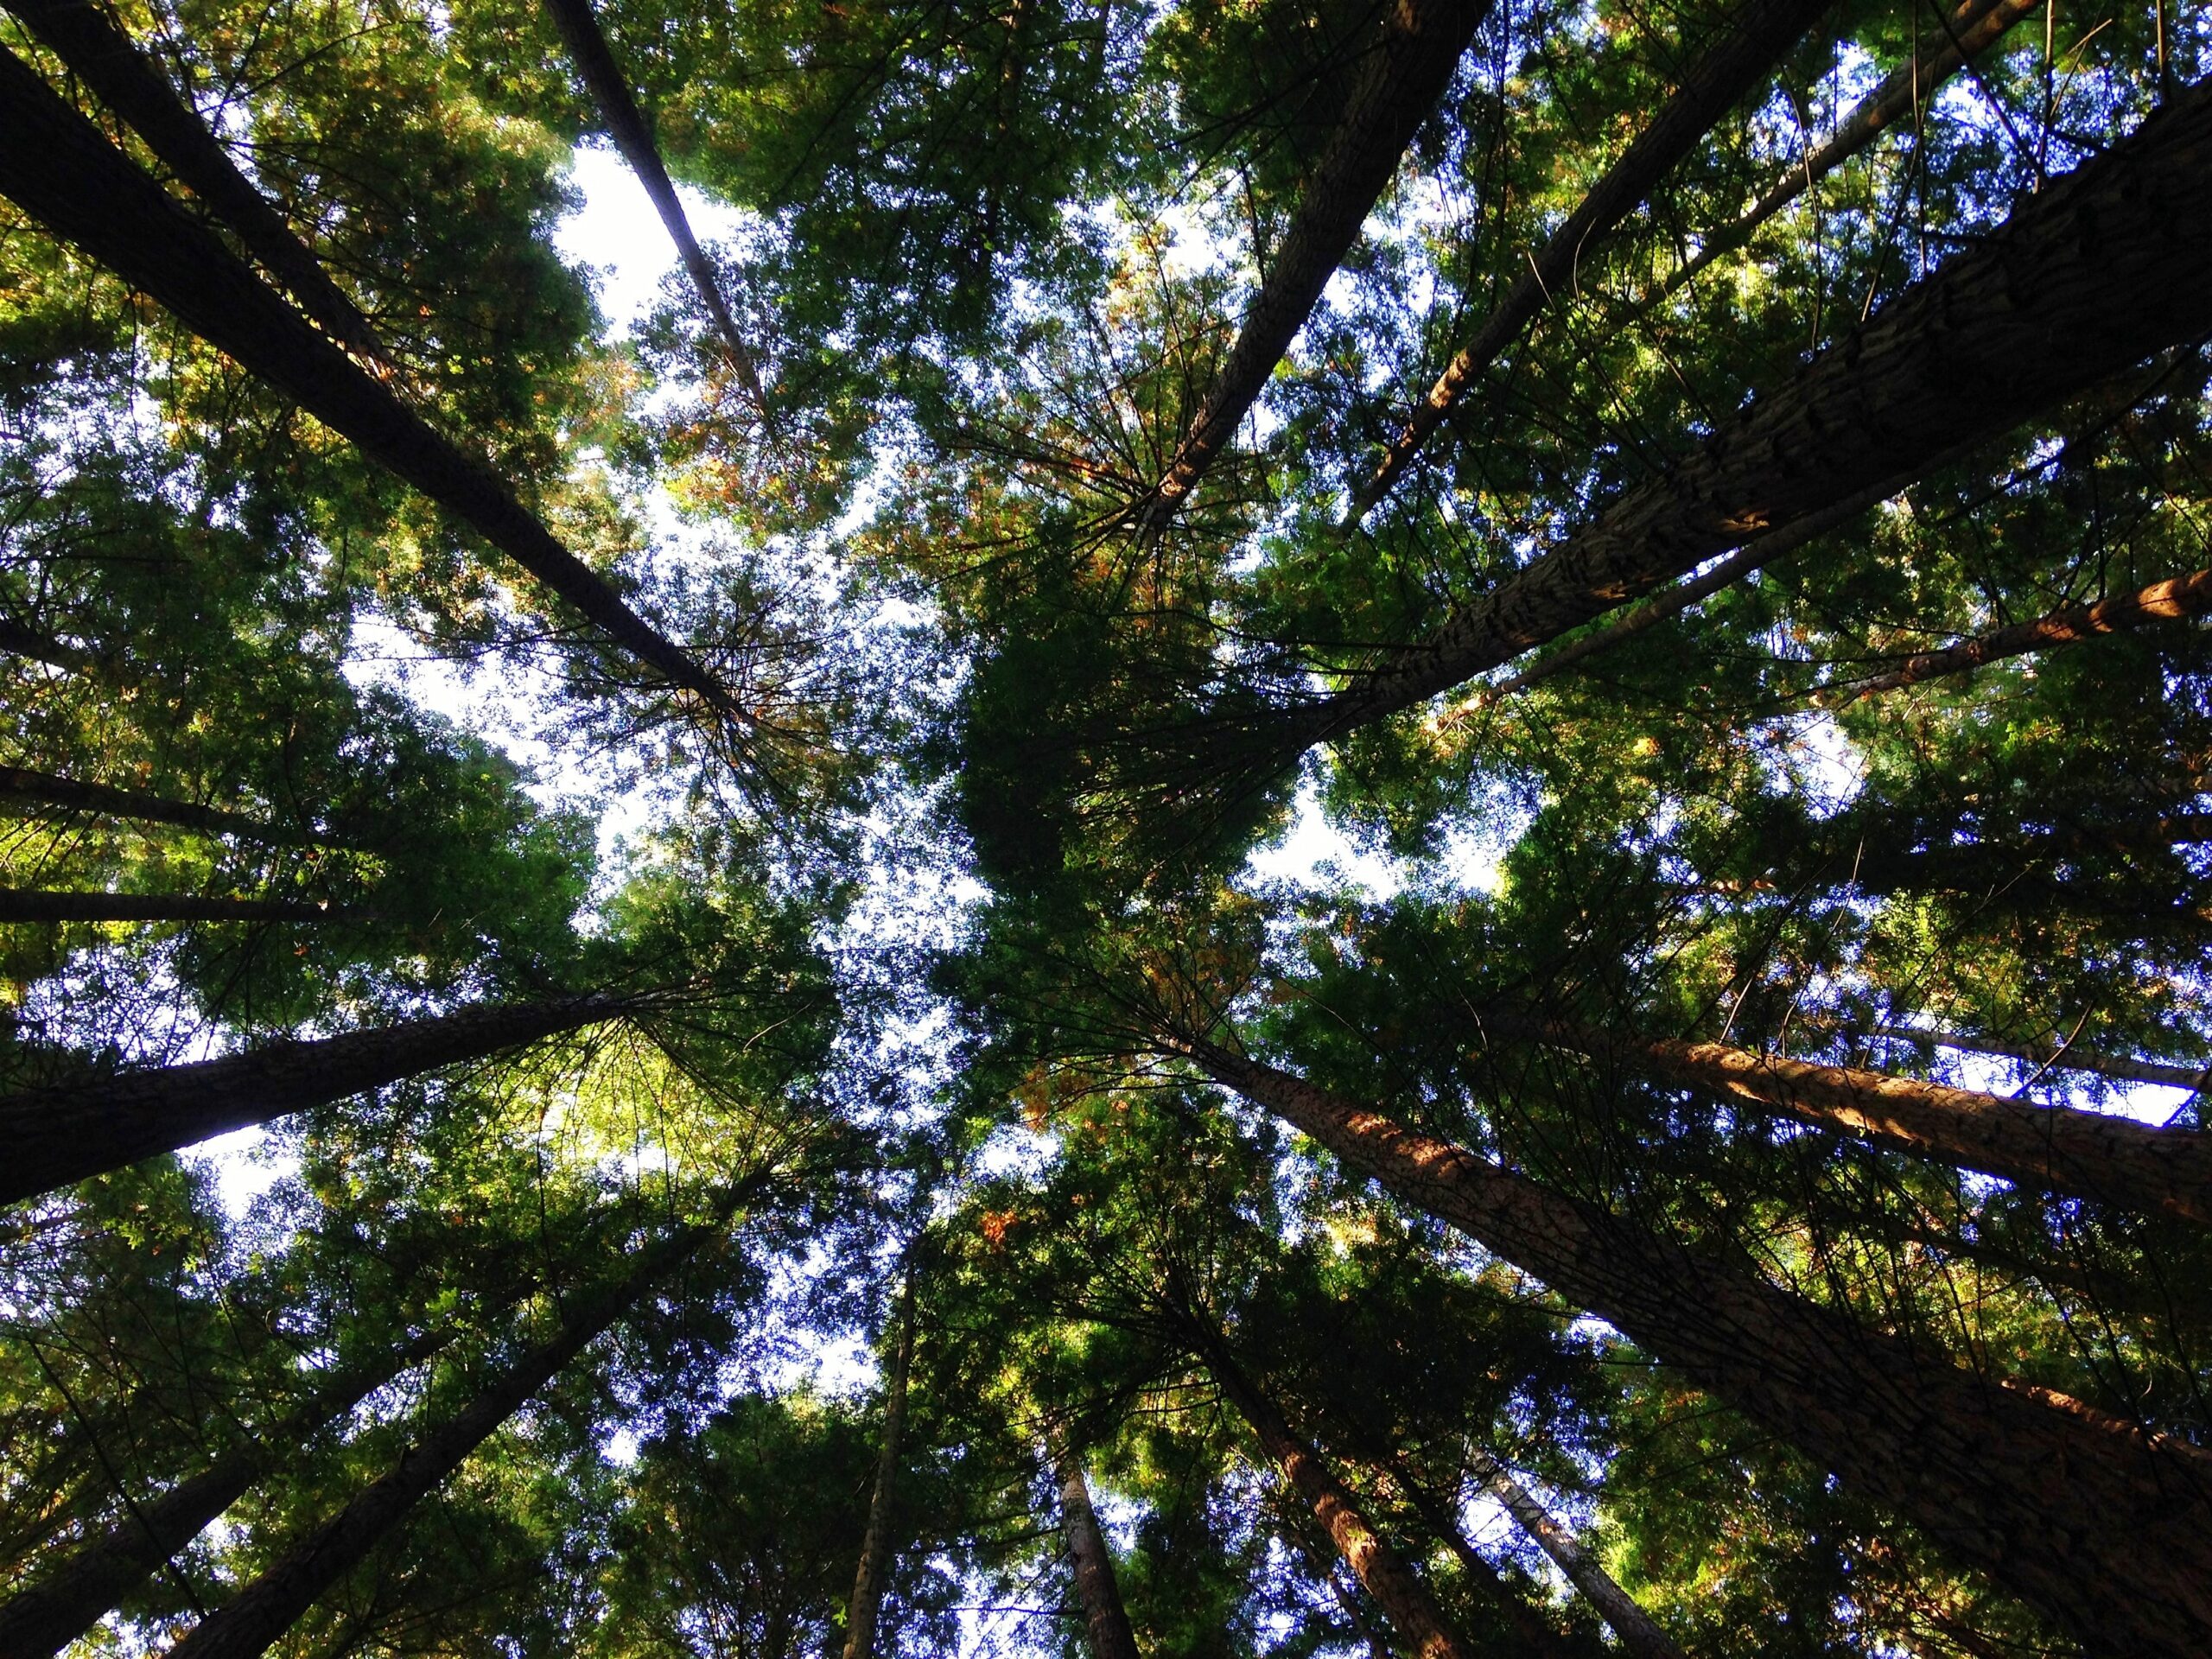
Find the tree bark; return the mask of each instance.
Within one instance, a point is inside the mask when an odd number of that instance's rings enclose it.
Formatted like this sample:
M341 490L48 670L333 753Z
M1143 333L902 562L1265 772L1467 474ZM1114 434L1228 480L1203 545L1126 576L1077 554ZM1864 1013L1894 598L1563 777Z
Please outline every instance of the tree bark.
M2184 1065L2080 1052L2070 1045L2017 1042L1913 1027L1885 1024L1873 1027L1872 1035L1912 1039L1955 1050L2009 1058L2056 1070L2080 1071L2118 1080L2196 1089L2203 1085L2212 1067Z
M1694 65L1663 108L1546 242L1414 410L1368 480L1357 490L1347 522L1354 524L1388 493L1426 441L1477 381L1558 293L1575 289L1580 261L1643 202L1662 178L1694 149L1729 109L1759 83L1827 9L1830 0L1749 0L1733 17L1722 41Z
M0 50L0 191L51 231L160 302L189 328L301 405L369 456L464 522L537 579L608 638L725 719L742 728L752 721L728 688L631 608L616 588L563 546L492 469L446 438L310 324L15 56Z
M892 1533L900 1444L905 1423L908 1380L915 1336L913 1281L911 1268L902 1284L899 1307L899 1332L886 1395L882 1441L861 1554L849 1606L845 1659L873 1659L876 1626L892 1554Z
M1224 1396L1249 1426L1262 1449L1332 1539L1342 1556L1393 1626L1422 1659L1465 1659L1471 1650L1412 1569L1368 1522L1356 1497L1313 1447L1294 1433L1279 1408L1207 1333L1200 1336L1204 1363Z
M132 1504L127 1516L35 1574L0 1607L0 1659L48 1659L83 1635L137 1586L185 1547L305 1440L451 1340L449 1328L425 1332L380 1363L335 1380L298 1411L220 1454L205 1469L146 1503Z
M1585 1659L1584 1652L1516 1591L1510 1581L1472 1546L1447 1504L1394 1464L1389 1471L1430 1531L1443 1541L1460 1564L1464 1579L1471 1582L1507 1622L1518 1648L1529 1659Z
M2058 1395L1970 1372L1921 1338L1889 1334L1686 1249L1646 1229L1565 1196L1282 1072L1212 1045L1169 1034L1162 1039L1220 1083L1285 1120L1411 1206L1438 1217L1599 1317L1873 1499L1908 1517L1955 1562L1985 1573L2100 1652L2124 1659L2201 1656L2212 1632L2212 1456Z
M130 126L185 187L234 232L257 260L283 284L305 312L334 339L373 358L385 356L369 321L336 284L277 210L244 175L169 79L92 0L6 0L7 5L99 99Z
M65 1084L0 1098L0 1142L11 1149L0 1174L0 1203L11 1203L219 1135L360 1093L448 1065L484 1058L561 1033L609 1020L643 1006L645 998L592 995L535 1002L472 1006L453 1013L313 1039L280 1039L220 1058L118 1074L98 1081Z
M1138 1649L1120 1594L1110 1553L1094 1513L1082 1462L1063 1433L1056 1429L1048 1433L1048 1449L1053 1471L1059 1484L1062 1527L1073 1561L1078 1596L1084 1609L1093 1659L1138 1659Z
M67 645L23 624L0 617L0 652L33 659L71 672L85 669L92 660L88 653Z
M280 825L245 814L134 790L82 781L20 767L0 766L0 803L173 825L213 837L234 836L272 845L338 845L308 829Z
M1337 694L1282 715L1282 747L1290 753L1414 705L1639 596L1675 576L1827 508L1882 480L1918 477L1934 456L1999 435L2053 404L2212 326L2212 84L2198 83L2162 107L2133 135L2024 201L2004 224L1894 301L1774 392L1758 398L1680 465L1627 491L1592 522L1458 612L1425 640L1390 652Z
M1499 1462L1478 1448L1470 1448L1470 1465L1478 1478L1599 1613L1627 1651L1641 1659L1682 1659L1679 1649L1645 1611L1561 1524Z
M1447 88L1457 64L1489 10L1490 0L1392 0L1379 42L1350 99L1343 120L1304 190L1288 229L1247 312L1242 329L1173 461L1142 510L1147 526L1162 525L1193 490L1227 444L1308 316L1395 173L1405 147Z
M360 912L314 902L206 895L90 892L0 888L0 925L41 923L124 923L266 921L309 923L358 918Z
M730 1204L718 1223L688 1226L642 1251L638 1265L614 1286L576 1304L549 1340L530 1351L459 1413L409 1447L396 1465L277 1560L168 1650L168 1659L257 1659L319 1598L395 1530L416 1503L433 1491L556 1375L699 1249L724 1231Z
M706 307L741 383L765 421L768 414L765 391L750 353L721 293L714 268L697 241L660 154L650 124L639 107L588 0L544 0L580 75L599 106L603 124L617 149L645 188L679 254L682 264Z

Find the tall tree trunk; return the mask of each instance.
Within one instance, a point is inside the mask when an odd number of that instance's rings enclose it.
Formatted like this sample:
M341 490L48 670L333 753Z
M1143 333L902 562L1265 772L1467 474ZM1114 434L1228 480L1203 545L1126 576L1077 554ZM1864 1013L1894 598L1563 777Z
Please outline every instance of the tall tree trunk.
M1521 1652L1529 1659L1583 1659L1582 1650L1514 1589L1510 1582L1467 1539L1449 1504L1413 1478L1395 1459L1388 1471L1430 1531L1446 1545L1460 1564L1463 1575L1505 1620Z
M463 521L544 584L613 642L741 729L751 716L707 670L632 609L616 588L563 546L489 467L443 436L302 316L13 54L0 51L0 191L52 232L158 301L189 328L291 398L371 457Z
M1972 1373L1922 1338L1891 1335L1686 1249L1647 1229L1556 1192L1277 1070L1211 1045L1168 1034L1164 1041L1221 1083L1302 1131L1411 1206L1438 1217L1600 1318L1876 1501L1906 1516L1956 1564L1981 1571L2101 1653L2120 1659L2195 1659L2212 1637L2212 1455L2049 1391Z
M304 827L282 825L245 814L134 790L82 781L21 767L0 766L0 803L168 824L213 836L234 836L272 845L338 845L335 842Z
M1147 524L1160 525L1191 493L1235 433L1394 176L1406 146L1447 87L1461 56L1489 9L1490 0L1391 0L1381 39L1347 104L1344 118L1306 187L1287 232L1247 312L1242 329L1168 468L1143 508Z
M283 284L305 312L338 341L377 359L385 355L366 318L335 283L282 215L237 167L213 134L167 77L92 0L6 0L6 4L85 86L132 128L185 187L236 234L257 260Z
M1695 566L1821 512L1884 480L1917 477L1933 457L1994 435L2162 349L2212 328L2212 84L2197 84L2175 98L2123 141L2026 199L2006 221L1889 304L1776 391L1758 399L1682 462L1627 491L1592 522L1455 613L1424 641L1391 651L1338 693L1282 715L1281 747L1288 754L1424 701L1628 601Z
M537 1392L679 1267L727 1230L728 1214L745 1192L760 1185L758 1176L727 1198L715 1223L686 1226L644 1250L634 1269L596 1296L578 1299L551 1338L527 1352L453 1417L407 1448L396 1465L287 1552L168 1649L168 1659L257 1659L318 1599L396 1529L416 1503L435 1489Z
M643 1006L645 999L598 994L526 1003L476 1005L448 1014L313 1039L280 1039L220 1058L118 1074L95 1081L65 1084L0 1098L0 1143L10 1149L0 1173L0 1203L11 1203L219 1135L369 1090L442 1066L489 1057L552 1036L613 1020Z
M1122 1600L1109 1550L1096 1518L1082 1462L1063 1432L1054 1429L1048 1435L1048 1451L1059 1486L1062 1529L1072 1558L1078 1595L1084 1609L1093 1659L1139 1659L1135 1638Z
M2202 1225L2212 1224L2212 1136L2186 1129L2158 1128L2102 1113L2035 1103L1872 1070L1819 1065L1713 1043L1619 1038L1553 1027L1550 1040L1727 1098L1788 1113L1810 1123L2022 1184L2145 1211L2161 1211Z
M1411 1643L1420 1659L1465 1659L1470 1651L1428 1590L1367 1520L1356 1497L1313 1447L1295 1433L1276 1404L1234 1363L1211 1332L1193 1332L1206 1368L1224 1396L1251 1428L1261 1446L1331 1537L1347 1564L1400 1636Z
M882 1440L861 1554L849 1606L845 1659L873 1659L874 1634L892 1553L893 1516L900 1446L905 1424L908 1379L915 1338L914 1290L911 1267L901 1286L899 1334L886 1395Z
M1907 1026L1884 1024L1872 1027L1872 1035L1916 1041L1960 1051L2010 1058L2054 1070L2080 1071L2118 1080L2196 1089L2203 1086L2212 1068L2102 1056L2078 1051L2069 1044L2012 1041Z
M617 149L647 193L708 312L744 390L765 421L768 418L766 394L750 353L721 293L714 268L697 241L660 154L651 124L638 105L588 0L544 0L580 75L599 106L603 124Z
M31 658L70 671L83 670L92 660L88 653L67 645L12 619L0 618L0 652Z
M206 895L91 892L0 888L0 924L42 923L231 922L235 921L322 922L358 918L361 912L346 906L331 906L314 902Z
M1469 1462L1477 1478L1599 1612L1625 1649L1638 1659L1682 1659L1679 1649L1645 1611L1561 1524L1497 1459L1478 1448L1471 1448Z
M1647 198L1662 178L1691 152L1729 110L1758 84L1828 7L1829 0L1749 0L1730 21L1721 41L1690 68L1675 94L1537 252L1414 411L1354 498L1349 522L1355 523L1387 494L1422 445L1482 375L1558 293L1575 290L1579 264Z
M450 1328L423 1332L384 1362L335 1379L299 1410L222 1453L200 1471L148 1502L131 1504L128 1515L41 1570L0 1606L0 1659L48 1659L83 1635L137 1586L184 1548L304 1440L452 1339Z

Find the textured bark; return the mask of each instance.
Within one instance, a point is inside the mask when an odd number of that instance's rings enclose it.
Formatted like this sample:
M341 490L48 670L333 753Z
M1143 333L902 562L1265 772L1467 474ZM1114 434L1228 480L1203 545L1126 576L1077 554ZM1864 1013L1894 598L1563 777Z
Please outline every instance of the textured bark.
M149 1501L132 1505L127 1516L41 1570L0 1607L0 1659L48 1659L83 1635L137 1586L192 1541L301 1443L451 1339L450 1329L425 1332L381 1363L334 1380L301 1409L219 1455L205 1469Z
M445 1065L486 1058L555 1035L613 1019L640 1006L640 999L589 995L528 1003L495 1004L315 1039L282 1039L221 1058L119 1074L99 1081L63 1084L0 1098L0 1142L10 1151L0 1171L0 1203L10 1203L219 1135L363 1092Z
M1348 103L1343 120L1314 170L1227 358L1166 473L1144 508L1147 524L1161 524L1195 487L1227 444L1296 335L1393 177L1406 146L1447 87L1459 60L1489 9L1489 0L1392 0L1378 43Z
M435 1489L538 1390L723 1229L721 1224L687 1227L644 1250L637 1266L613 1287L576 1303L550 1339L532 1349L452 1418L408 1448L392 1470L375 1481L168 1649L168 1659L257 1659L318 1599L389 1535L420 1500Z
M2024 201L2006 221L1895 300L1774 392L1760 397L1675 468L1630 489L1588 524L1458 612L1426 640L1391 652L1337 694L1286 717L1285 742L1304 747L1423 702L1737 548L1824 511L1884 480L1920 476L1934 457L2003 433L2041 410L2212 326L2212 84L2182 92L2127 138Z
M349 919L359 916L357 911L312 902L204 895L116 893L0 888L0 924L56 923L124 923L265 921L308 923Z
M1224 1395L1249 1424L1264 1452L1332 1538L1345 1562L1395 1630L1421 1659L1464 1659L1471 1651L1421 1580L1367 1520L1357 1499L1313 1447L1295 1433L1275 1403L1214 1342L1206 1342L1203 1361Z
M1715 1043L1613 1039L1580 1032L1557 1031L1553 1039L1577 1049L1881 1144L2046 1190L2145 1211L2161 1211L2202 1225L2212 1224L2212 1138L2193 1130L2158 1128L2101 1113L2035 1103L1867 1069L1818 1065Z
M0 191L52 232L159 302L190 329L275 387L470 527L530 573L611 640L730 721L745 726L751 719L726 687L632 609L613 585L563 546L486 463L459 448L312 326L13 54L0 51Z
M1072 1558L1078 1595L1084 1609L1093 1659L1139 1659L1135 1638L1122 1600L1109 1550L1095 1516L1081 1459L1062 1434L1056 1431L1049 1438L1049 1453L1059 1486L1062 1529Z
M2098 1055L2080 1051L2069 1045L2017 1042L1908 1026L1884 1025L1873 1027L1874 1035L1911 1039L1956 1050L2014 1058L2055 1070L2080 1071L2118 1080L2191 1088L2200 1088L2212 1071L2212 1066L2191 1066Z
M1677 291L1723 255L1745 245L1762 225L1898 122L1914 116L1939 86L2022 20L2044 6L2048 0L1966 0L1945 21L1943 35L1928 54L1897 68L1846 117L1826 143L1791 168L1772 188L1739 218L1705 238L1698 252L1669 277L1653 302Z
M21 767L0 766L0 803L168 824L213 836L236 836L272 845L332 845L336 843L306 829L276 824L244 813L163 797L149 792L77 780Z
M1824 702L1843 703L1928 681L1972 671L1992 661L2062 646L2163 620L2199 617L2212 611L2212 569L2147 585L2138 590L2087 605L2067 607L1934 651L1915 654L1883 673L1823 688L1820 696Z
M1904 1515L1956 1564L1985 1573L2100 1652L2120 1659L2201 1656L2212 1635L2212 1455L2049 1392L1963 1370L1948 1353L1917 1338L1890 1335L1772 1286L1747 1271L1697 1255L1647 1229L1560 1194L1283 1072L1205 1043L1177 1038L1171 1044L1220 1082L1319 1141L1351 1169L1377 1180L1404 1203L1436 1216L1594 1313L1876 1501Z
M185 187L234 232L257 260L285 286L303 310L335 339L371 356L385 356L368 321L332 279L278 211L240 171L207 126L162 73L92 0L6 0L7 6L53 51L78 79L130 126Z
M697 241L661 156L651 125L637 103L588 0L544 0L580 75L599 106L604 125L623 158L645 188L679 254L683 265L706 307L742 386L765 419L767 412L764 391L751 355L721 293L714 268Z
M1695 148L1726 112L1758 84L1826 10L1830 0L1749 0L1731 21L1724 38L1692 67L1672 97L1540 250L1529 256L1526 268L1445 371L1354 496L1350 521L1355 523L1386 495L1429 436L1488 369L1560 292L1575 289L1579 263L1645 200L1660 180Z
M906 1409L907 1387L915 1335L913 1287L911 1272L902 1286L899 1309L899 1332L887 1391L881 1446L861 1554L849 1606L845 1659L873 1659L874 1635L892 1552L893 1524L899 1452Z
M1471 1451L1470 1465L1478 1478L1599 1613L1627 1651L1641 1659L1681 1659L1681 1652L1648 1614L1560 1523L1495 1459L1478 1449Z

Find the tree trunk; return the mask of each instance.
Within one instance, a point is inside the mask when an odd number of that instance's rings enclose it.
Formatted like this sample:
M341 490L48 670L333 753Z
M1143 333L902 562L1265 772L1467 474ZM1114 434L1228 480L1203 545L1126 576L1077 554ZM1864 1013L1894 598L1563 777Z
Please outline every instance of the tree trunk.
M2195 1659L2212 1636L2212 1455L2049 1391L1968 1372L1923 1338L1891 1335L1688 1250L1632 1223L1568 1198L1281 1071L1204 1042L1166 1039L1220 1083L1280 1116L1411 1206L1438 1217L1602 1319L1876 1501L1908 1517L1955 1563L1981 1571L2099 1651L2122 1659Z
M1448 87L1456 66L1489 9L1490 0L1393 0L1382 26L1382 35L1349 100L1344 118L1304 190L1288 229L1247 313L1242 329L1169 467L1143 509L1147 525L1161 525L1192 492L1229 442L1392 180L1408 141Z
M447 439L310 325L13 54L0 51L0 191L54 232L159 302L189 328L302 406L371 457L475 530L619 645L730 722L747 727L751 716L703 667L631 609L616 588L563 546L490 467Z
M380 359L385 354L368 321L334 283L282 215L245 175L169 79L92 0L6 0L6 4L85 86L132 128L185 187L236 234L255 258L286 287L305 312L340 342Z
M173 1557L308 1437L451 1340L449 1328L426 1332L391 1356L388 1362L335 1380L298 1411L226 1451L200 1472L146 1503L131 1504L127 1516L34 1576L0 1607L0 1659L48 1659L83 1635L144 1580Z
M1577 289L1579 263L1645 200L1662 178L1691 152L1729 110L1762 80L1827 9L1830 0L1749 0L1731 21L1722 41L1694 63L1671 99L1548 240L1432 388L1355 496L1347 523L1355 524L1387 494L1425 442L1477 381L1558 293Z
M122 923L269 921L305 923L359 919L359 911L313 902L205 895L66 891L0 888L0 925L41 923Z
M1451 1508L1393 1462L1389 1471L1430 1531L1444 1542L1459 1563L1464 1575L1508 1623L1518 1648L1528 1659L1582 1659L1582 1650L1516 1592L1510 1581L1468 1541Z
M1680 1650L1635 1600L1582 1546L1573 1534L1554 1519L1542 1505L1497 1460L1480 1449L1470 1449L1470 1465L1476 1476L1604 1618L1626 1650L1639 1659L1681 1659Z
M1082 1462L1063 1433L1055 1429L1047 1437L1052 1469L1059 1483L1062 1529L1072 1558L1078 1595L1084 1609L1093 1659L1138 1659L1138 1649L1120 1594L1109 1550L1095 1516Z
M538 1390L701 1248L722 1233L737 1196L733 1194L715 1224L688 1226L645 1249L634 1270L596 1296L579 1300L550 1339L526 1353L461 1411L406 1449L397 1465L277 1560L168 1650L168 1659L257 1659L318 1599L396 1529L416 1503L435 1488Z
M88 653L67 645L22 624L0 617L0 652L31 658L66 671L74 671L83 670L92 661Z
M1279 1408L1233 1362L1209 1332L1199 1335L1205 1365L1224 1396L1249 1426L1261 1446L1333 1541L1344 1560L1400 1636L1410 1643L1420 1659L1464 1659L1471 1652L1425 1586L1368 1522L1356 1497L1313 1447L1294 1433Z
M1830 507L1883 480L1918 477L1933 457L2005 432L2048 406L2212 326L2212 84L2197 84L2164 106L2132 136L2024 201L2006 221L1891 303L1772 393L1758 398L1693 455L1626 492L1590 524L1457 613L1424 641L1393 651L1333 696L1283 715L1281 743L1288 753L1412 706L1628 601L1695 566Z
M643 1006L643 998L593 995L528 1003L476 1005L455 1012L314 1039L279 1039L221 1058L122 1073L96 1081L65 1084L0 1098L0 1144L12 1148L0 1175L0 1203L11 1203L219 1135L360 1093L448 1065L485 1058L551 1036L609 1020Z
M2103 1113L2047 1106L1872 1070L1819 1065L1713 1043L1613 1039L1596 1033L1552 1028L1546 1039L1694 1085L1714 1095L1786 1112L1810 1123L2021 1184L2144 1211L2161 1211L2202 1225L2212 1224L2212 1137L2192 1130L2157 1128Z
M2056 1070L2081 1071L2116 1080L2198 1089L2212 1073L2212 1067L2183 1065L2129 1058L2118 1058L2081 1052L2068 1044L2014 1042L1912 1027L1885 1024L1872 1027L1872 1035L1921 1042L1965 1052L2005 1057Z
M245 814L134 790L84 782L16 766L0 766L0 803L168 824L214 837L231 836L272 845L339 845L308 829L276 824Z
M765 391L751 355L722 296L714 268L699 245L658 150L651 126L637 103L588 0L545 0L546 5L617 149L647 193L708 312L744 390L766 422L767 411Z
M902 1285L899 1306L899 1332L886 1395L882 1441L861 1558L849 1604L844 1659L873 1659L874 1634L892 1553L893 1527L899 1450L906 1415L908 1378L915 1337L913 1281L911 1268Z

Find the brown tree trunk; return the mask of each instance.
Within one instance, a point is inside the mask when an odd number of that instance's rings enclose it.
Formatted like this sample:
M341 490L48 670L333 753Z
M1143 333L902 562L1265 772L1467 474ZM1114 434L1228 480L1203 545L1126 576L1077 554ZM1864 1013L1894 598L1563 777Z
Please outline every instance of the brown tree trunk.
M1081 1460L1061 1432L1054 1430L1048 1436L1048 1448L1054 1473L1059 1483L1062 1529L1072 1558L1078 1595L1084 1609L1093 1659L1138 1659L1138 1649L1120 1594L1109 1550L1096 1520Z
M715 1224L688 1226L642 1251L638 1265L616 1284L593 1297L579 1299L551 1338L526 1353L458 1414L406 1449L395 1466L282 1556L168 1650L168 1659L257 1659L312 1604L394 1531L418 1501L435 1489L537 1392L680 1266L725 1230L733 1196Z
M63 923L125 923L264 921L308 923L359 919L359 911L313 902L207 895L90 892L0 888L0 924Z
M1438 1217L1593 1313L1916 1527L1956 1564L1981 1571L2099 1651L2122 1659L2195 1659L2212 1637L2212 1455L2050 1392L1969 1372L1922 1338L1893 1336L1685 1249L1643 1227L1564 1196L1283 1072L1204 1042L1171 1037L1168 1044L1223 1084L1300 1129L1409 1205Z
M1264 1451L1331 1537L1344 1559L1395 1629L1422 1659L1466 1659L1469 1650L1427 1589L1367 1520L1356 1497L1313 1448L1294 1433L1280 1409L1210 1337L1202 1337L1204 1363L1224 1395L1247 1422Z
M1662 177L1694 149L1726 111L1758 84L1828 6L1829 0L1749 0L1729 22L1723 40L1690 68L1675 93L1538 251L1414 411L1354 499L1348 522L1356 523L1389 492L1428 437L1478 380L1558 293L1575 290L1579 264L1646 199Z
M487 1058L546 1038L612 1020L644 1006L645 998L592 995L528 1003L477 1005L448 1014L313 1039L281 1039L216 1059L135 1071L0 1097L0 1144L10 1148L0 1172L0 1203L11 1203L219 1135L365 1091L445 1065Z
M299 1411L218 1456L207 1468L148 1502L130 1505L128 1515L40 1570L0 1606L0 1659L48 1659L83 1635L137 1586L185 1547L303 1440L451 1340L450 1329L426 1332L391 1356L388 1362L335 1380Z
M512 558L613 641L734 725L747 727L752 717L708 671L632 610L614 586L562 545L492 469L443 436L307 321L13 54L0 51L0 191L58 236L156 299L189 328L283 393Z
M1592 522L1458 612L1424 641L1392 651L1334 696L1282 715L1281 744L1287 753L1414 705L1639 596L1684 571L1827 509L1884 480L1916 477L1933 457L1996 435L2161 349L2212 328L2212 83L2180 93L2126 139L2024 200L2005 223L1892 302L1777 391L1758 398L1681 464L1627 491Z
M1463 1579L1471 1583L1506 1622L1520 1650L1529 1659L1584 1659L1583 1650L1534 1607L1465 1536L1450 1505L1393 1464L1389 1471L1427 1528L1446 1546L1461 1566Z
M892 1553L893 1516L900 1446L906 1418L908 1380L915 1338L914 1291L910 1268L900 1290L899 1336L887 1389L881 1446L861 1554L849 1606L845 1659L873 1659L874 1636Z
M1489 8L1490 0L1392 0L1376 48L1348 103L1343 120L1314 170L1236 340L1175 456L1143 509L1147 525L1164 524L1226 447L1394 176L1406 146L1447 87L1457 65Z
M645 189L713 322L740 382L765 421L768 417L765 392L751 355L721 293L713 266L699 245L661 156L651 125L637 103L588 0L544 0L548 9L619 152Z
M7 5L79 79L132 128L184 186L235 233L256 258L288 289L303 310L338 341L377 359L385 355L367 320L340 290L281 214L245 176L159 67L147 58L93 0L6 0Z
M1907 1026L1879 1025L1872 1028L1876 1036L1911 1039L1955 1050L2010 1058L2053 1070L2080 1071L2118 1080L2197 1089L2212 1075L2212 1067L2184 1065L2097 1055L2077 1050L2069 1044L2017 1042Z
M338 843L306 828L280 825L245 814L134 790L80 781L21 767L0 766L0 803L168 824L212 836L234 836L272 845L334 845Z

